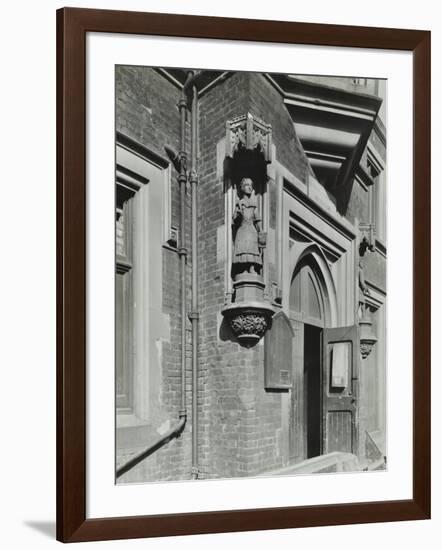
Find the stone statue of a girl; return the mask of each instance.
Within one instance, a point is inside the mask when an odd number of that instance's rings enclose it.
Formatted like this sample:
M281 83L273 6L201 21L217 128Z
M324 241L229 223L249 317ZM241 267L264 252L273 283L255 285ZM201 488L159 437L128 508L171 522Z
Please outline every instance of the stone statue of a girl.
M261 220L258 213L258 205L256 196L253 187L253 181L248 177L241 179L240 188L240 196L236 203L233 218L233 222L237 229L234 243L233 260L233 265L236 273L246 272L253 273L260 273L262 268L262 256L261 249L265 247L266 243L266 235L261 230Z

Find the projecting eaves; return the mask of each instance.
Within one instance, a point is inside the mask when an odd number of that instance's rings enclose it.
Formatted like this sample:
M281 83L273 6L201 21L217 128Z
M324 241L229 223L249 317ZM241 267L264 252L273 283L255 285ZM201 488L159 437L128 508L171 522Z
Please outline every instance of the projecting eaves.
M332 87L318 82L319 78L274 74L266 76L280 91L292 119L295 130L309 161L311 169L316 178L335 198L338 211L343 214L346 210L353 183L353 178L373 127L382 101L378 96L340 87Z

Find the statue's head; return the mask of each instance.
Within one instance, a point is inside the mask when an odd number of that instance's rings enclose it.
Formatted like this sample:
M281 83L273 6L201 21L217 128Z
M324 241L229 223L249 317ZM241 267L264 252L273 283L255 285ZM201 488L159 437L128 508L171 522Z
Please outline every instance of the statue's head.
M246 177L241 180L240 187L241 192L249 196L253 193L253 182L251 178Z

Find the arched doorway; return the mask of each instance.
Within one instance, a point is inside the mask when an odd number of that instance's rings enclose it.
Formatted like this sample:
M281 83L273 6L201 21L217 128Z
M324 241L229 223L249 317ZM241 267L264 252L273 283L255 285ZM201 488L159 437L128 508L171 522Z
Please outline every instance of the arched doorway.
M321 352L322 330L330 321L330 309L323 279L313 255L308 254L299 261L296 267L291 281L289 302L290 312L290 317L297 325L297 333L302 332L302 342L297 343L302 345L302 368L302 372L299 373L303 382L303 389L301 397L303 404L300 416L303 420L303 436L304 458L310 458L320 455L322 448L322 361Z
M335 326L334 312L336 308L336 296L330 294L334 287L330 282L331 276L327 264L318 262L318 255L312 248L299 255L290 283L288 306L290 319L295 333L295 352L293 370L294 384L292 396L292 418L290 438L291 459L296 462L334 451L356 452L356 440L357 352L358 348L355 327L330 328Z

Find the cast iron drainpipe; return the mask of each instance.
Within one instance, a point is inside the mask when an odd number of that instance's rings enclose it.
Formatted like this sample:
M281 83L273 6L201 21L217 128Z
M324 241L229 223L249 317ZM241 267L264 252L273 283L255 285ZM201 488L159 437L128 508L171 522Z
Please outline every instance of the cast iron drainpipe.
M186 395L186 313L186 260L188 252L185 246L185 212L187 169L187 159L185 149L185 125L187 101L186 97L187 89L187 84L193 81L194 75L193 71L189 71L183 89L183 93L178 105L181 119L180 153L178 154L169 147L164 147L167 154L179 174L178 179L180 187L180 246L178 252L180 257L181 285L181 404L178 423L161 436L154 442L133 456L116 470L116 479L126 473L174 437L179 436L184 428L187 420ZM194 155L194 146L192 145L192 155ZM196 166L193 159L192 166ZM192 476L194 471L192 467Z
M191 475L193 479L198 479L199 473L198 446L198 355L199 333L199 315L198 282L197 217L198 208L197 195L198 180L197 169L197 137L198 98L196 86L192 85L192 91L191 146L191 163L190 178L192 197L192 217L191 221L192 257L192 306L189 315L192 326L192 462ZM199 73L192 79L194 80Z

